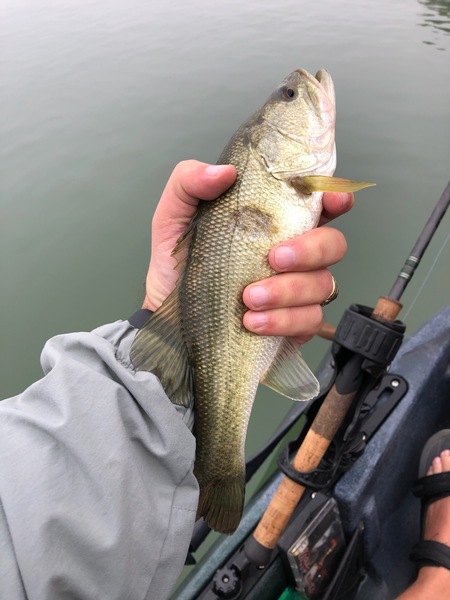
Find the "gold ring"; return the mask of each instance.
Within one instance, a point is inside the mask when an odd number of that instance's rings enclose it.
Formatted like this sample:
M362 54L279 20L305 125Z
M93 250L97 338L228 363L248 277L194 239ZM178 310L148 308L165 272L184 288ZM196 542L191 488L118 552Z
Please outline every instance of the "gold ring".
M321 304L322 308L323 307L327 305L336 299L339 293L339 288L337 283L333 275L332 276L332 283L333 285L332 290L330 294Z

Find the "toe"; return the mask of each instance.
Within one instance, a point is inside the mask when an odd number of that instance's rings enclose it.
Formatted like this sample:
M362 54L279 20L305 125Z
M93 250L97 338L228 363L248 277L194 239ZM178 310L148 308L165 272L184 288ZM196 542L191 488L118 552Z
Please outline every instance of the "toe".
M441 458L442 457L438 456L433 459L433 460L431 465L427 473L429 475L437 474L442 472L443 468L442 467L442 463Z
M442 465L442 471L447 472L445 471L450 471L450 450L448 449L447 449L442 452L440 456Z

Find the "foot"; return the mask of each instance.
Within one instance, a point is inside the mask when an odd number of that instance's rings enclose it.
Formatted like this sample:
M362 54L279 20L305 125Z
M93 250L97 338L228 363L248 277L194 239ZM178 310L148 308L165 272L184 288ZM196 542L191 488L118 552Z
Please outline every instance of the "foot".
M427 508L425 524L424 539L440 542L450 546L450 496L447 497L433 503ZM450 449L444 451L437 457L433 461L426 475L431 475L440 473L450 471Z
M420 569L416 582L401 595L398 600L444 600L450 600L450 570L439 566L425 566ZM426 513L425 527L422 539L440 542L450 546L450 496L437 501L428 506ZM426 475L431 475L450 471L450 450L445 450L438 456L434 458L431 466Z

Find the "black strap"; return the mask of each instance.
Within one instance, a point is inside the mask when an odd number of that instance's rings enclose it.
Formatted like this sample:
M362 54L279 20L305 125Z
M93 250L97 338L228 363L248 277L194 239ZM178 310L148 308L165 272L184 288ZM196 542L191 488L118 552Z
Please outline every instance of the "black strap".
M413 550L411 554L411 559L417 564L419 568L423 566L441 566L450 570L450 547L442 543L429 540L422 540Z
M334 476L339 466L339 461L328 461L323 459L317 468L310 472L302 472L293 467L290 459L293 452L299 448L302 442L302 437L289 443L280 454L278 458L278 465L280 470L290 479L296 483L305 487L316 490L326 490L331 486ZM335 444L334 440L331 445L333 448Z
M392 361L402 343L406 325L400 321L391 322L371 319L373 309L364 305L354 304L346 310L337 327L333 340L333 354L337 360L338 367L342 357L350 352L364 358L360 368L376 377L382 374Z
M442 498L450 495L450 472L444 472L423 477L417 480L413 488L413 492L416 496L425 500L427 505Z
M153 313L153 312L147 309L140 309L135 313L128 319L129 323L136 329L141 329Z

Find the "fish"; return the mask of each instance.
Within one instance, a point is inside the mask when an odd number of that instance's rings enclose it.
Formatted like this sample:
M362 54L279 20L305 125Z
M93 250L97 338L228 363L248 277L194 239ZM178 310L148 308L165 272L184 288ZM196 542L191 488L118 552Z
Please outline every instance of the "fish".
M189 406L194 401L196 449L194 472L200 489L197 518L203 517L212 529L231 535L238 526L243 512L245 496L245 442L248 424L257 389L261 383L294 400L305 401L319 394L319 385L291 338L255 335L244 328L242 319L246 309L242 299L243 290L249 284L275 274L268 261L269 250L280 242L301 234L317 226L322 210L323 191L355 191L372 184L332 178L336 165L335 126L336 113L334 83L329 73L322 68L315 76L303 69L297 69L287 76L258 110L240 126L222 152L217 164L233 164L238 172L235 183L217 200L200 202L197 212L184 234L178 241L173 253L180 258L180 275L175 289L138 332L132 345L130 356L135 369L150 371L158 377L167 395L175 405Z

